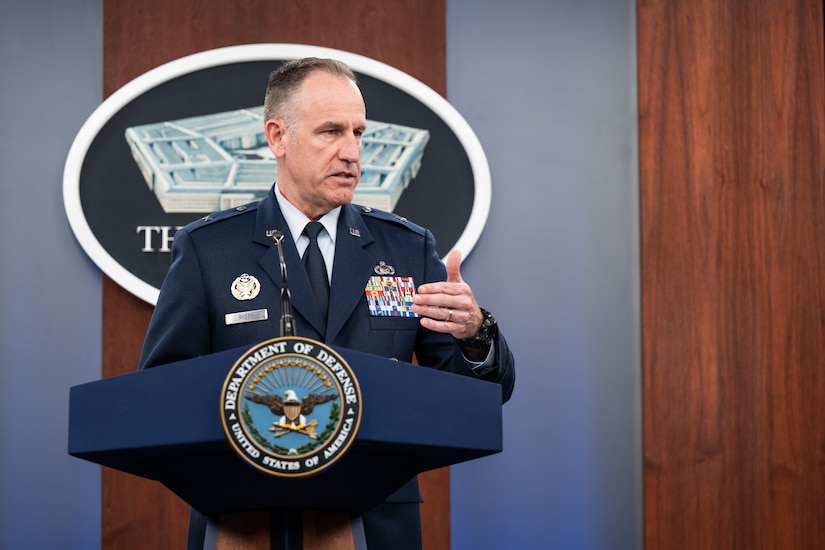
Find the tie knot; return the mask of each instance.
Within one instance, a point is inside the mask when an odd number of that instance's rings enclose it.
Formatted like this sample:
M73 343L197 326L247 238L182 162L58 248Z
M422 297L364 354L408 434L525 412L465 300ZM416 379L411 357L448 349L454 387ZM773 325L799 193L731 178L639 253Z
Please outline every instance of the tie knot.
M308 236L311 241L317 240L318 235L325 227L319 222L315 221L311 221L306 225L304 229L304 233Z

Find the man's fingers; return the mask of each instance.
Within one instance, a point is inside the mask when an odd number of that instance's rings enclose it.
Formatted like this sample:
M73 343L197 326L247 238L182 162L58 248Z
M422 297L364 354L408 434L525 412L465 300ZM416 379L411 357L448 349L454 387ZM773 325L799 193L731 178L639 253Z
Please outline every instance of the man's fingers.
M461 252L457 250L453 250L448 256L446 263L447 277L447 282L458 283L462 282L460 271L461 261Z

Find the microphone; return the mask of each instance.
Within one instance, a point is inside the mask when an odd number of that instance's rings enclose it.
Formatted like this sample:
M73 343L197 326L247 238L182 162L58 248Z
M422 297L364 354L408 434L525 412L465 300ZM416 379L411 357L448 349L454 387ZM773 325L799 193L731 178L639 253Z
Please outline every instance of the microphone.
M282 247L282 243L285 236L284 233L278 230L267 230L266 235L271 238L276 246L278 251L282 283L280 294L280 308L281 312L280 321L280 337L292 336L296 336L292 309L291 298L287 281L287 269Z

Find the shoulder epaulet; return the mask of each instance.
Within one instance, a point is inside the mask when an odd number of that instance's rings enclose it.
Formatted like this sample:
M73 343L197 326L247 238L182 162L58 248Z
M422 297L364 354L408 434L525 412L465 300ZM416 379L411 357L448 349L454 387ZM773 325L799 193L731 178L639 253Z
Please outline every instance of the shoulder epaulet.
M410 221L405 217L398 214L377 209L367 206L360 206L359 208L362 216L364 216L389 222L408 228L410 230L420 234L424 234L426 229Z
M258 201L233 208L209 214L198 219L192 222L186 226L188 231L192 231L202 227L215 224L242 214L256 211L258 207Z

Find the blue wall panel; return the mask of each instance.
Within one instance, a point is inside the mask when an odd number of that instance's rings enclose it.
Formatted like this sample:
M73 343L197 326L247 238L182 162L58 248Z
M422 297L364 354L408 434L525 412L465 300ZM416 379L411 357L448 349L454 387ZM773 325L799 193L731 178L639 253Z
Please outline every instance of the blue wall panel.
M66 453L67 433L68 387L100 377L101 319L101 278L99 270L85 255L71 231L62 206L62 169L70 146L81 125L102 100L102 0L36 0L32 2L0 2L0 228L0 290L3 306L0 310L0 538L0 549L93 549L100 546L100 468L71 457Z
M505 406L505 451L500 455L452 468L453 543L455 549L502 548L629 549L642 547L641 387L635 22L635 1L447 0L447 99L463 114L480 138L492 169L493 195L490 222L462 272L484 305L496 314L517 358L517 382L512 401Z

